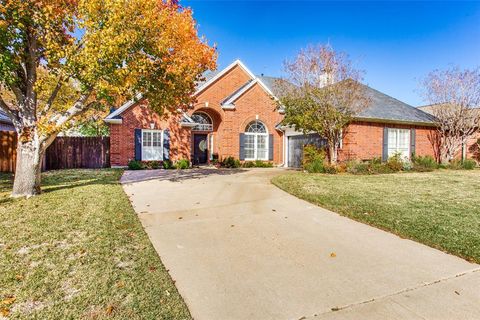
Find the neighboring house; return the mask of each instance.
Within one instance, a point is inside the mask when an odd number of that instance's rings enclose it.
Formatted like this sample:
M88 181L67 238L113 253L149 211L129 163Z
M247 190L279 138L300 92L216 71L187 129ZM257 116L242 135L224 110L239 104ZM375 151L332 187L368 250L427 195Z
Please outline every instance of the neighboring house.
M15 129L12 122L8 116L7 115L7 114L0 110L0 131L15 131Z
M480 138L480 127L478 132L474 135L463 145L461 150L457 156L460 158L465 159L470 158L475 160L480 161L480 144L479 146ZM418 107L418 109L433 115L435 114L435 108L441 107L441 104L432 104ZM480 117L480 108L472 108L470 111L478 117Z
M280 124L283 118L282 109L277 107L276 78L254 75L241 61L237 60L223 70L207 74L205 81L198 83L195 94L196 103L186 111L163 119L148 108L148 102L140 97L135 101L130 101L111 113L105 120L110 125L111 143L111 166L126 166L130 160L160 160L169 159L173 161L183 158L188 158L195 164L206 164L216 157L220 159L231 156L241 160L260 160L271 161L277 165L296 167L301 165L302 152L304 143L325 144L317 134L305 135ZM398 152L409 158L411 154L435 156L435 124L431 115L371 88L365 87L372 103L345 129L339 156L340 160L358 159L365 160L377 157L385 159Z

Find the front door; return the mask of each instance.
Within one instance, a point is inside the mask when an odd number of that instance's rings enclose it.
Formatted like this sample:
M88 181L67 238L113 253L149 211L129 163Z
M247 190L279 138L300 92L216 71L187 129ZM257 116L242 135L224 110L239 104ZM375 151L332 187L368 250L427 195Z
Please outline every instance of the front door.
M196 164L206 164L208 159L208 145L207 134L194 134L194 156L193 163Z

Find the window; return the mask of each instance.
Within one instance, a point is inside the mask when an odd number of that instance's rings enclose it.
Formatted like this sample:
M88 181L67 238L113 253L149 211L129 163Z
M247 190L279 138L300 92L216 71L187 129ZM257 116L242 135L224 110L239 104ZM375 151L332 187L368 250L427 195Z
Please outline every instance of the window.
M213 130L213 126L211 118L205 113L201 112L195 112L191 117L191 119L196 123L196 127L195 125L192 130L195 131L211 131Z
M268 135L267 130L264 124L257 120L248 124L245 131L245 138L244 142L245 154L245 160L268 160Z
M163 160L163 131L157 130L142 130L142 160L148 161L157 160Z
M388 158L396 154L396 153L400 153L403 158L410 158L410 129L388 129Z

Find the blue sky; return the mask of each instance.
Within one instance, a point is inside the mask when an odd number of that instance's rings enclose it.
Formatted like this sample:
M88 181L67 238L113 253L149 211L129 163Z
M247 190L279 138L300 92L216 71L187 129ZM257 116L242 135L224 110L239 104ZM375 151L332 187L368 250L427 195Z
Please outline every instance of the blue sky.
M305 45L328 42L337 50L347 52L357 68L365 71L365 83L400 100L415 106L424 104L418 89L420 79L431 70L456 65L465 68L480 66L480 2L412 2L380 1L372 2L272 1L213 1L185 0L181 4L192 8L199 27L200 34L205 35L209 42L217 44L219 55L218 65L221 69L239 57L254 73L281 77L283 61L294 56Z

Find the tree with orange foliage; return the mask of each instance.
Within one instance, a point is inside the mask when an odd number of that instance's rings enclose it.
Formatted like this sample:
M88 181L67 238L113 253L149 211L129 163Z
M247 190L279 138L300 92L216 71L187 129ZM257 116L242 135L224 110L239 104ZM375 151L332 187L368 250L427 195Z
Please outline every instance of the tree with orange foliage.
M42 158L46 149L59 133L70 122L90 110L106 109L110 105L135 97L140 91L155 112L174 111L191 104L196 82L206 70L215 68L216 52L198 34L191 10L183 7L176 1L156 0L0 0L0 107L11 119L18 134L17 161L15 178L12 196L33 196L40 192Z

